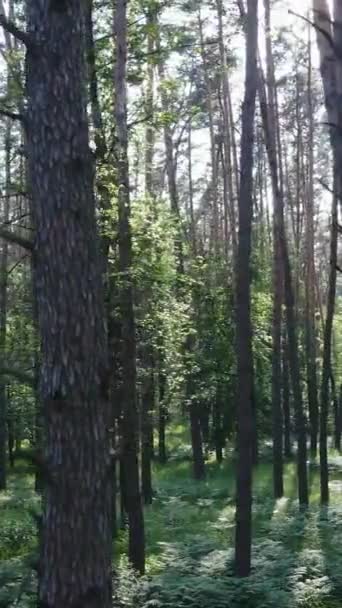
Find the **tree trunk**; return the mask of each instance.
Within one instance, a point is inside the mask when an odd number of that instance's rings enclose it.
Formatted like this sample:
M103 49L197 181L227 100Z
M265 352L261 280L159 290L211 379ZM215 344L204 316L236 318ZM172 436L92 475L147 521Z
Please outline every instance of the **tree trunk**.
M228 206L227 210L229 213L231 228L234 268L236 267L237 253L236 208L233 193L233 178L232 161L231 140L230 135L231 131L229 105L229 99L230 95L229 91L228 72L227 57L224 43L223 20L223 5L222 0L217 0L218 27L220 59L221 63L223 98L223 119L224 131L223 135L224 139L224 161Z
M122 429L123 437L123 456L127 510L129 522L129 558L134 568L143 574L145 566L145 553L144 522L139 479L138 456L138 418L136 396L136 343L134 309L134 298L131 272L132 264L132 240L130 222L130 203L127 120L127 88L126 81L127 59L127 25L126 0L118 0L116 4L114 23L114 34L116 45L115 84L115 118L117 141L117 154L119 225L119 264L122 281L120 292L120 299L122 330L122 357L121 361L123 377L122 393L123 413Z
M84 35L85 6L81 0L71 0L67 2L50 2L49 10L45 10L41 2L27 2L27 29L31 42L27 48L26 79L27 108L25 125L28 157L29 181L34 202L32 209L35 232L34 275L42 350L40 388L46 428L46 447L42 464L46 480L45 487L38 588L39 605L54 608L65 607L102 608L111 606L111 485L108 472L111 467L108 436L108 372L101 277L101 267L97 241L93 182L94 172L88 137L85 88L86 73Z
M331 229L330 258L330 265L326 319L324 331L323 356L320 403L321 407L320 420L320 469L321 491L321 502L324 506L329 503L329 484L328 461L327 438L327 431L329 408L328 409L329 397L329 382L331 371L331 349L333 322L335 307L336 292L337 260L338 226L338 222L337 203L342 192L341 181L337 176L337 172L335 172L333 202L332 201Z
M308 159L309 175L306 202L306 263L305 286L305 336L306 358L310 432L310 448L311 456L315 458L317 454L317 448L319 413L317 391L316 346L315 309L315 262L314 239L314 124L312 94L311 38L311 25L309 25L309 33L308 52L309 56L308 75L308 104L309 126Z
M282 203L275 205L273 220L273 317L272 340L273 347L272 356L272 415L273 437L273 486L275 498L281 498L284 492L283 479L283 439L281 397L281 331L282 309L282 295L283 291L282 278L283 277L281 243L282 215ZM267 70L268 110L270 135L273 139L273 148L277 149L276 138L276 116L275 99L276 89L272 49L269 0L264 0ZM280 198L280 183L277 159L274 169L275 174L273 180L277 182L274 188L275 198Z
M282 374L282 403L284 426L284 454L285 458L289 459L292 457L291 436L291 420L290 397L289 372L288 363L288 359L287 344L286 339L283 342Z
M7 272L8 258L8 242L3 239L2 244L0 262L0 352L3 359L5 359L7 324L7 294L8 276ZM6 437L7 433L6 428L7 411L6 396L6 383L4 377L0 377L0 490L6 489ZM6 189L4 201L4 207L2 217L3 224L7 223L9 219L9 210L11 179L11 122L8 118L6 122L5 143L5 185Z
M308 503L307 468L305 419L300 378L300 372L297 331L295 311L294 290L285 229L283 195L280 185L278 169L278 154L276 142L276 130L274 106L275 77L273 63L272 50L269 46L268 50L271 68L269 75L271 85L270 98L267 102L267 99L262 71L259 67L258 85L262 119L263 123L271 176L274 205L275 210L280 250L282 261L282 268L284 279L284 293L288 339L289 364L292 384L295 412L298 447L297 456L298 478L298 492L300 505L305 507ZM269 8L269 3L265 0L265 8Z
M142 421L141 423L142 439L141 472L142 476L142 492L145 504L152 504L153 491L152 490L152 460L153 444L151 440L151 435L153 438L153 422L154 400L154 371L152 361L152 357L148 357L149 361L146 370L145 370L148 376L143 383L142 406Z
M205 468L203 452L203 447L199 412L199 408L198 404L191 402L189 407L190 411L190 425L192 446L193 456L193 472L195 480L201 480L205 478Z
M159 394L158 401L159 405L158 428L158 448L159 462L162 464L166 464L167 459L166 446L166 440L165 436L166 432L166 423L167 413L165 401L165 391L166 379L164 371L162 368L162 364L160 361L160 367L158 376L159 378Z
M337 451L341 451L341 426L339 401L339 397L337 393L335 379L334 374L332 370L330 370L330 380L332 400L333 404L334 416L334 446Z
M257 41L258 27L257 22L258 0L248 0L246 27L246 68L245 95L242 113L241 159L240 165L241 169L239 207L239 232L237 278L237 309L236 313L237 335L237 375L238 379L237 426L237 445L238 449L235 550L235 568L237 575L243 577L249 575L251 566L251 543L252 523L251 519L252 499L252 430L253 368L252 335L250 303L251 272L250 265L252 217L253 211L253 152L255 109L257 82Z

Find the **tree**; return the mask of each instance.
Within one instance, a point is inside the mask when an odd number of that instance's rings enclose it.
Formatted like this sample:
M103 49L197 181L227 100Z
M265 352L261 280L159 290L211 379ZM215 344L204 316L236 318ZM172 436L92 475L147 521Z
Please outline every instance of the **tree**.
M125 486L126 505L129 522L129 558L135 569L143 574L145 566L145 555L144 522L140 490L138 459L138 418L136 396L136 343L133 292L131 271L132 267L132 240L130 222L130 201L128 151L126 74L127 66L127 25L126 4L125 0L119 0L116 4L114 20L114 37L116 45L115 83L115 117L117 144L118 200L119 222L118 230L119 242L119 266L122 283L120 287L120 310L122 327L121 334L121 359L123 380L122 389L123 416L122 423L124 480Z
M89 148L85 85L86 77L84 32L85 4L79 0L68 2L51 2L49 11L43 10L42 3L27 3L27 33L16 34L27 47L27 107L25 119L29 180L34 202L32 209L35 238L34 263L34 289L37 304L42 353L40 385L46 432L46 446L41 464L45 479L44 507L40 553L38 597L41 606L111 606L111 461L108 436L109 409L108 398L108 369L100 259L96 226L93 187L94 172L92 155ZM43 40L44 52L39 50Z
M250 311L250 289L251 279L250 272L251 230L253 210L253 158L254 124L257 84L257 42L258 28L257 24L258 6L257 0L248 0L246 22L246 60L245 93L242 116L241 157L240 163L241 171L239 205L239 229L236 313L237 339L237 372L238 376L237 399L237 444L238 450L236 514L235 553L235 568L238 576L249 576L251 563L251 533L252 481L252 441L253 433L252 426L253 372L252 333Z

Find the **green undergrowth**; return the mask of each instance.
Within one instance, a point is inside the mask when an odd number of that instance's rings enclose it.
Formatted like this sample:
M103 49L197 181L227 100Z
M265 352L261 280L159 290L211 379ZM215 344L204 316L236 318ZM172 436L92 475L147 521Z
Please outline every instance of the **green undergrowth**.
M342 606L342 459L335 454L331 454L331 507L323 511L319 505L319 469L313 462L309 474L311 505L305 514L299 511L296 495L296 466L291 461L285 465L285 497L279 501L272 500L272 465L262 461L254 472L253 539L253 564L251 576L245 580L235 578L233 571L234 505L234 462L231 454L222 465L217 465L210 456L207 463L207 479L202 482L192 481L191 474L190 445L182 427L174 427L168 438L170 457L166 466L154 465L154 505L145 509L147 556L146 576L138 578L129 569L126 556L127 532L121 532L116 543L114 559L115 569L115 606L121 608L335 608ZM20 465L10 477L7 491L0 494L0 608L12 606L27 608L35 605L35 579L32 566L37 546L34 514L39 510L39 501L34 491L32 471Z

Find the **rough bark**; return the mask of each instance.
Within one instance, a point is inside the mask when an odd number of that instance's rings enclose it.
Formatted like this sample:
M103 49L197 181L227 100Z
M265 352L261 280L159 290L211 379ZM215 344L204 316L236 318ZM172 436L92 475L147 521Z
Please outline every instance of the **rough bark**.
M127 60L127 27L126 0L118 0L116 4L114 23L114 35L116 46L115 81L115 116L117 143L118 201L119 213L119 267L122 279L122 284L120 288L120 307L122 327L122 356L121 360L123 377L122 392L123 416L122 424L123 446L123 457L126 499L126 505L129 523L129 558L134 568L143 574L145 566L145 554L144 521L140 488L138 461L138 418L136 396L136 342L134 308L134 296L131 272L132 264L132 239L130 223L130 203L127 116L127 86L126 82Z
M253 160L254 126L257 83L257 39L258 27L257 23L258 1L248 0L246 23L246 59L245 92L242 115L241 158L241 172L239 196L239 238L238 249L236 318L237 332L237 374L238 378L237 403L237 446L238 450L236 512L235 555L235 568L237 575L243 577L249 575L251 566L251 542L252 524L251 519L252 497L252 446L253 431L252 427L253 371L252 336L250 301L251 273L250 264L252 216L253 212Z
M46 480L39 570L38 605L51 608L70 607L99 608L111 606L111 528L110 519L111 487L108 472L110 461L108 433L107 359L100 263L97 239L93 185L94 171L88 136L85 87L86 77L84 31L85 7L81 0L71 0L67 2L27 2L27 31L34 43L27 49L26 68L27 115L25 120L29 178L34 203L32 209L36 238L34 251L35 285L42 350L40 389L46 429L44 464Z

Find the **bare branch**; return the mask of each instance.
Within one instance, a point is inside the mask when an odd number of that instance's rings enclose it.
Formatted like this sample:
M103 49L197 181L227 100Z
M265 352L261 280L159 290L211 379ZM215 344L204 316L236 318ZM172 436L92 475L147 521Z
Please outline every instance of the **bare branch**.
M0 238L2 238L7 241L11 243L16 244L29 251L33 251L33 241L29 239L15 233L1 226L0 227Z
M34 387L35 383L34 376L24 371L17 369L13 366L9 367L5 366L0 366L0 376L7 376L12 377L17 380L23 384Z
M12 112L3 108L0 108L0 116L6 117L11 119L13 120L17 120L23 122L24 118L22 114Z
M341 54L337 48L333 40L327 31L316 23L315 23L303 15L299 14L294 11L290 9L289 8L288 13L288 14L292 15L296 17L297 17L310 25L322 34L327 40L333 51L336 56L336 57L340 58Z
M32 46L33 42L31 36L17 27L14 22L7 18L4 14L0 14L0 24L4 29L7 32L23 43L27 48Z

